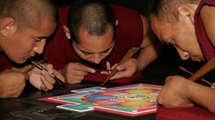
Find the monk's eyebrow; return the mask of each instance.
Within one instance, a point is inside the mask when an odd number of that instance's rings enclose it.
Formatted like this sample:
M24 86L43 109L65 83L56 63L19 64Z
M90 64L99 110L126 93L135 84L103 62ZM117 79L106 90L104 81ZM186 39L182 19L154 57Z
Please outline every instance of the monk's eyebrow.
M160 40L160 41L165 44L168 44L167 40L166 42L162 37Z
M160 40L161 42L166 44L166 42L162 39Z
M102 52L100 53L104 53L110 50L112 46Z
M85 51L79 49L82 53L93 54L93 53Z
M49 37L43 36L41 37L34 37L37 39L47 39Z
M165 42L161 35L159 35L157 36L159 40L163 43L165 43Z
M97 52L89 52L82 50L77 47L81 52L89 54L93 54ZM99 53L104 53L110 50L112 46L110 47L105 50Z

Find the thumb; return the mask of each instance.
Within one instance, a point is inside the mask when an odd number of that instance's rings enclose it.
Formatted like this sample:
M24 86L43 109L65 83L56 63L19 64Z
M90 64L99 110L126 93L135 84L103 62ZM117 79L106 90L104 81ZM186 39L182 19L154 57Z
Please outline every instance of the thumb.
M125 68L124 64L121 64L119 65L115 68L119 71L124 70L122 69L126 69Z
M43 84L41 84L40 89L41 90L46 91L44 92L48 91L48 88Z

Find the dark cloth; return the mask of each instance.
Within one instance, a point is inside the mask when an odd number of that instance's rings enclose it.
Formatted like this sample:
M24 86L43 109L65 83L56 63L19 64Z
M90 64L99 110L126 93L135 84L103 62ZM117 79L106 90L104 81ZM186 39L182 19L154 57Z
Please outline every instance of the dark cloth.
M201 46L201 48L205 57L208 61L214 57L215 55L215 51L214 47L208 38L204 29L204 26L203 26L200 14L200 12L203 6L206 5L214 6L215 4L215 0L202 0L197 9L195 13L195 18L194 16L195 22L195 27L198 39Z
M213 120L215 119L215 115L211 113L205 109L197 106L193 106L195 107L160 107L157 111L156 120Z
M47 44L44 55L48 59L48 63L49 63L53 64L54 68L58 70L68 63L71 62L78 62L96 69L106 69L106 61L108 61L113 65L120 62L120 61L126 53L127 51L133 47L138 47L141 45L143 38L143 24L139 14L136 11L122 7L113 5L111 5L115 14L116 19L120 22L119 23L116 29L116 33L115 46L112 52L107 58L103 60L99 66L95 66L87 63L79 58L76 54L71 46L70 42L66 37L64 32L62 28L63 25L67 25L67 17L70 6L59 8L60 16L60 22L56 32L52 39L50 39L51 41ZM96 73L94 74L90 74L84 78L84 82L85 81L104 82L107 77L107 75L101 75L100 73ZM110 82L121 83L128 83L138 79L142 78L142 73L138 73L133 76L134 77L128 78L126 78L112 81Z
M11 64L6 57L5 54L4 55L1 51L0 54L0 72L4 71L5 69L9 69L13 66Z

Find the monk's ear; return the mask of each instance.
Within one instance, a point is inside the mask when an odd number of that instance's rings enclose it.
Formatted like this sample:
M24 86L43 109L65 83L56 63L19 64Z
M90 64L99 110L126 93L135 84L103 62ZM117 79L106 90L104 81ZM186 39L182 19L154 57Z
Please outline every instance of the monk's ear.
M188 19L186 18L190 19L193 24L194 24L194 19L195 11L193 10L191 5L184 4L180 4L178 7L179 17L179 19Z
M63 27L62 27L66 36L70 41L71 37L71 36L69 28L67 26L63 25Z
M118 26L119 21L117 19L116 22L116 26Z
M2 19L1 25L0 28L1 26L0 30L1 28L1 33L3 36L7 36L9 33L15 29L17 29L17 25L15 24L15 20L11 18L4 18L6 19Z

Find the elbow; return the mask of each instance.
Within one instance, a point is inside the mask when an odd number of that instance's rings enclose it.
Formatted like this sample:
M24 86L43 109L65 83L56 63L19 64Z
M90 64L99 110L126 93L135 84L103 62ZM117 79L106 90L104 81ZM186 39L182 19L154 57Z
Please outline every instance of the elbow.
M213 101L212 102L208 109L211 113L215 114L215 100Z

